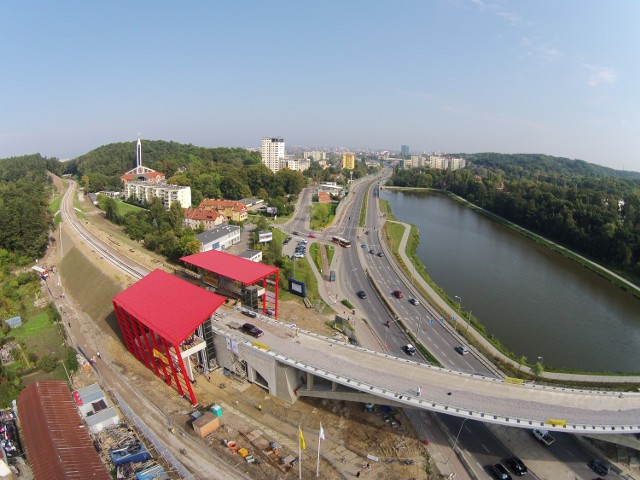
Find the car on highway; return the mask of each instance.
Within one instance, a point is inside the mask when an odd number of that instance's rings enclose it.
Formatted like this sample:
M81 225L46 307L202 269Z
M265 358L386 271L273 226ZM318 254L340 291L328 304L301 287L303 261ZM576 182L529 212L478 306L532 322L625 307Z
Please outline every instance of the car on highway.
M370 249L369 252L371 254L375 254L375 253L374 249Z
M365 291L359 291L355 294L361 299L366 299L367 295Z
M242 309L242 314L251 318L257 318L257 313L253 311L244 309L243 311Z
M378 257L382 257L384 256L383 252L378 252L377 255Z
M408 344L404 346L403 349L405 353L412 356L416 354L417 352L416 348L411 344Z
M402 291L400 290L396 290L392 292L393 296L399 299L404 298L404 295Z
M256 338L257 338L263 335L264 333L263 331L254 325L250 323L244 323L240 329L243 333L250 335Z
M419 305L419 301L415 298L410 298L409 300L409 304L410 303L415 306Z
M463 345L460 345L455 347L456 352L457 352L462 355L468 354L469 352L468 348L467 347Z
M493 477L498 480L511 480L511 476L505 466L500 463L496 463L490 467L490 472Z
M525 475L528 471L527 467L519 457L513 456L507 460L507 464L517 476L521 476Z
M594 459L587 465L596 473L602 476L606 476L611 470L611 466L603 461L598 459Z

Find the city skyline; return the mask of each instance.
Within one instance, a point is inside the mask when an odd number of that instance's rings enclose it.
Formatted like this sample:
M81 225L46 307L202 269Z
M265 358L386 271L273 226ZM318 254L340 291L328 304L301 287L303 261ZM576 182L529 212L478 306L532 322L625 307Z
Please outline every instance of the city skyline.
M640 83L639 36L640 2L625 0L608 5L594 0L540 1L532 4L482 0L399 1L392 4L359 1L311 3L283 1L268 5L260 2L159 4L144 0L132 3L82 4L67 2L30 1L5 5L5 26L1 34L5 60L0 137L0 158L36 153L61 159L74 158L104 144L142 139L157 139L210 147L259 148L263 136L282 136L290 146L331 146L396 151L408 144L412 152L483 153L535 153L578 159L622 170L640 171L640 111L637 87Z

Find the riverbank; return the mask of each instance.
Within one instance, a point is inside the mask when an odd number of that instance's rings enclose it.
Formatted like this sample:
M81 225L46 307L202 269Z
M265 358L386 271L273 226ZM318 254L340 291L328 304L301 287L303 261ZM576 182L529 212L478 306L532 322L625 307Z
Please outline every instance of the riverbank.
M437 306L443 318L458 318L449 326L456 329L458 335L467 338L469 342L483 349L488 357L496 360L497 364L512 376L535 378L536 374L541 374L549 367L540 362L526 365L526 359L511 352L500 344L495 337L487 334L484 326L467 311L461 312L465 321L460 321L459 302L452 300L428 275L425 267L421 262L416 253L416 248L420 240L417 229L406 224L387 222L385 229L385 240L389 243L389 247L408 279L418 279L418 285L423 284L421 290L430 292L425 298L431 298L433 304ZM573 385L584 382L588 383L595 382L604 385L611 383L634 383L638 380L632 374L611 374L607 372L596 374L592 371L582 371L575 369L553 369L554 373L544 372L545 377ZM381 199L382 209L387 213L387 220L395 220L389 209L389 205ZM482 343L475 337L482 337ZM404 242L404 249L401 244L401 238ZM467 328L473 325L473 329Z

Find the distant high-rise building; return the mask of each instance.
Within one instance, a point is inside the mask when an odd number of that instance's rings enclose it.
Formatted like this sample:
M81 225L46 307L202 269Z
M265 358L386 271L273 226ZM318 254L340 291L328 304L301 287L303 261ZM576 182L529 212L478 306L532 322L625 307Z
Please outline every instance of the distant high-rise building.
M280 170L282 162L285 158L285 144L284 139L273 137L262 137L262 147L261 151L262 157L262 163L264 164L274 173Z
M407 157L410 155L409 146L407 145L401 145L401 152L400 152L402 157Z
M343 156L342 164L342 168L352 170L355 168L355 155L352 153L344 153Z

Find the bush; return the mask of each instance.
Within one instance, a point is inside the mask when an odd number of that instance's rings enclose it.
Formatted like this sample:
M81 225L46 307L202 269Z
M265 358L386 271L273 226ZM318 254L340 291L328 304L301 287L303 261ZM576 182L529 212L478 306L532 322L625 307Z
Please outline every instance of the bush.
M43 358L39 361L37 365L39 369L47 373L54 371L58 363L58 360L54 357L48 356Z

